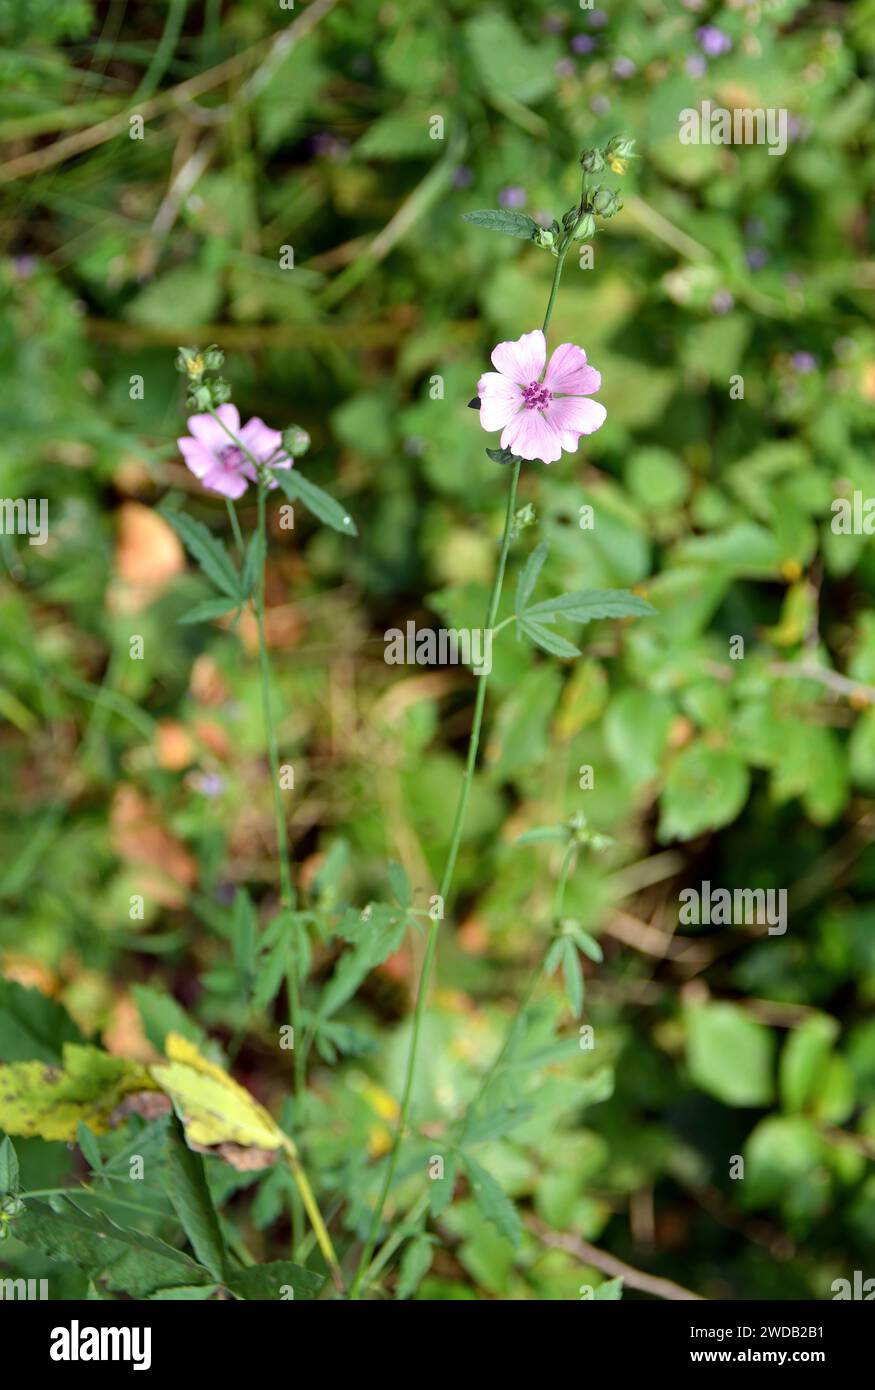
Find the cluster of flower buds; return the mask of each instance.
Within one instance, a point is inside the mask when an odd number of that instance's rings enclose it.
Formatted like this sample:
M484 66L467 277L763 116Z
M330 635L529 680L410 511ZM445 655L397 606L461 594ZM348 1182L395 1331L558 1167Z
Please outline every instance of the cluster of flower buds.
M609 836L589 829L587 823L587 818L583 812L576 812L569 818L568 825L570 837L576 844L584 846L597 852L602 851L616 844L616 840Z
M586 241L596 232L596 217L608 220L617 214L623 206L621 198L615 190L601 185L589 186L589 178L607 169L620 176L626 172L629 159L633 157L634 140L615 135L602 147L595 147L582 151L579 161L582 172L582 188L580 201L565 214L562 220L565 244L572 239Z
M231 388L228 382L219 376L207 381L207 373L217 372L224 364L224 354L215 344L205 348L179 347L175 368L187 378L188 386L187 405L200 411L206 411L228 401L231 395Z

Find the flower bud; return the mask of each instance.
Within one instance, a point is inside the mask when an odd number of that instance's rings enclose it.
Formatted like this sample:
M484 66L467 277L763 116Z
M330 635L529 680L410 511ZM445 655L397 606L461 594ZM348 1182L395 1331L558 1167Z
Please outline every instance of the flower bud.
M596 229L595 220L591 213L586 212L578 223L575 234L575 238L579 240L587 240L593 236Z
M286 452L293 458L299 457L305 454L310 447L311 439L308 432L298 425L291 425L283 432L283 446Z
M205 369L205 361L200 349L180 347L178 353L175 364L177 370L193 380L199 380Z
M540 227L533 233L532 240L537 246L547 249L552 247L555 241L555 233L549 229Z
M593 191L590 198L591 211L606 220L614 216L622 208L622 202L618 194L612 189L601 187Z
M13 1219L20 1214L24 1209L24 1203L19 1197L9 1194L0 1199L0 1217L4 1222Z
M604 152L607 158L614 156L624 160L627 160L632 157L635 143L634 139L630 139L618 136L613 138L608 142Z
M585 173L598 173L603 170L605 162L604 157L601 151L597 149L590 149L583 152L580 157L580 164Z

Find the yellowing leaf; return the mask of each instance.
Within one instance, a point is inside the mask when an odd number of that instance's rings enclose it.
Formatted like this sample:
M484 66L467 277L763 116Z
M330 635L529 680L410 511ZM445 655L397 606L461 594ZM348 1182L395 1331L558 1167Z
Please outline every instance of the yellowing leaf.
M168 1033L164 1044L169 1063L151 1066L150 1073L155 1082L172 1100L185 1128L187 1139L191 1145L212 1146L229 1143L268 1150L293 1150L293 1146L266 1110L219 1066L206 1060L192 1043L177 1033Z
M63 1066L48 1065L41 1061L22 1061L0 1066L0 1128L10 1134L70 1142L76 1140L78 1124L84 1123L95 1133L105 1133L112 1125L113 1113L128 1093L150 1088L152 1084L144 1067L130 1060L110 1055L97 1048L67 1042L63 1049Z

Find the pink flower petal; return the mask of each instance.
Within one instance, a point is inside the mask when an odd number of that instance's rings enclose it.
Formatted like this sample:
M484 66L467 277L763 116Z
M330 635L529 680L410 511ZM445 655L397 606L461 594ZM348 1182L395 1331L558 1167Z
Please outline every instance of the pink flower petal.
M504 429L500 441L502 447L510 449L517 456L530 460L540 460L546 463L558 460L561 456L562 448L559 430L547 416L536 410L523 409Z
M501 373L491 372L482 375L478 382L477 391L481 402L480 411L480 422L483 428L489 431L501 429L509 422L522 406L522 394L520 388Z
M238 409L231 403L224 403L216 409L217 421L208 413L198 414L188 418L187 425L189 433L213 450L231 443L230 437L222 425L224 425L235 434L239 434L240 423Z
M246 492L248 484L246 479L238 470L225 468L218 466L202 478L204 487L232 499L236 499L240 497Z
M177 443L186 465L196 478L202 479L206 473L215 467L215 458L211 450L200 441L186 436L178 439Z
M575 344L566 343L558 346L551 355L544 379L544 385L554 393L577 395L588 395L597 391L602 383L600 373L588 365L585 352Z
M235 431L247 450L260 462L266 462L282 445L282 437L281 433L266 426L259 417L252 417L239 431Z
M518 385L524 387L539 379L546 361L546 342L542 330L536 330L523 335L517 341L507 341L497 345L491 355L491 360L497 371Z
M605 407L599 402L580 396L566 396L552 399L547 408L546 416L559 432L562 440L562 448L572 453L577 449L579 435L593 433L604 424L607 414Z

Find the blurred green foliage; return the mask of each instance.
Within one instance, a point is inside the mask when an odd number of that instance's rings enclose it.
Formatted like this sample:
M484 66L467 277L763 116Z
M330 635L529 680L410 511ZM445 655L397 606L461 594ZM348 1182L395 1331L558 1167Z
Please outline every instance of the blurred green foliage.
M875 806L875 575L870 538L831 529L834 499L875 496L872 212L875 3L606 3L600 12L547 3L313 0L286 16L269 0L161 4L1 3L0 492L49 500L49 543L1 536L2 974L62 1000L84 1031L122 1049L161 1044L169 1027L243 1041L236 1074L275 1107L288 1095L288 1066L275 1044L281 1004L246 1011L231 898L246 885L265 923L275 909L271 811L251 631L176 622L208 590L143 514L167 494L220 534L228 527L223 505L200 491L176 454L185 415L174 347L219 342L241 412L312 434L306 473L351 509L361 536L352 542L300 516L291 535L273 526L268 586L283 756L297 773L289 820L300 884L328 911L387 895L386 862L402 861L422 907L443 867L470 714L473 677L385 666L382 633L409 620L477 626L491 585L507 482L468 403L493 345L539 325L553 272L549 254L464 223L461 213L510 203L549 223L577 198L579 151L624 131L638 142L622 187L626 208L593 242L593 266L569 261L549 336L582 344L602 376L608 424L555 466L526 465L520 492L538 518L515 542L504 604L532 547L549 542L544 592L633 586L659 610L648 622L581 628L582 660L560 663L511 638L495 643L485 762L473 788L416 1099L418 1120L441 1127L471 1098L545 940L557 847L512 845L525 827L562 822L579 810L617 846L578 863L565 908L604 947L603 963L584 962L586 1014L598 1044L584 1056L558 979L530 1013L524 1057L558 1045L545 1073L520 1067L505 1101L518 1109L475 1153L500 1191L480 1193L475 1169L438 1220L441 1253L411 1244L395 1292L433 1298L572 1298L600 1277L581 1258L543 1244L530 1220L515 1250L501 1193L526 1214L714 1298L820 1298L867 1260L875 1230ZM403 1064L418 935L411 948L360 982L321 1036L309 1097L284 1116L346 1201L345 1226L363 1235ZM239 1173L209 1158L210 1186L263 1258L282 1258L289 1175ZM789 930L774 936L753 925L678 926L678 892L703 883L789 891ZM706 99L719 106L786 108L790 148L679 144L678 113ZM55 1017L24 1033L19 998L0 1002L0 1059L23 1060L37 1035L53 1058L68 1034ZM17 1142L25 1188L49 1188L85 1171L65 1146ZM312 929L309 997L313 1008L353 928L345 938ZM158 1178L138 1198L158 1232L172 1219ZM56 1296L79 1296L87 1285L75 1262L52 1266ZM406 1155L401 1197L416 1198L415 1170L435 1143L421 1136ZM42 1255L12 1239L4 1252L26 1274L45 1273ZM123 1166L130 1132L99 1140L100 1161ZM716 25L732 46L711 58L698 29ZM146 896L145 920L128 920L134 893ZM128 660L130 635L143 636L144 660Z

